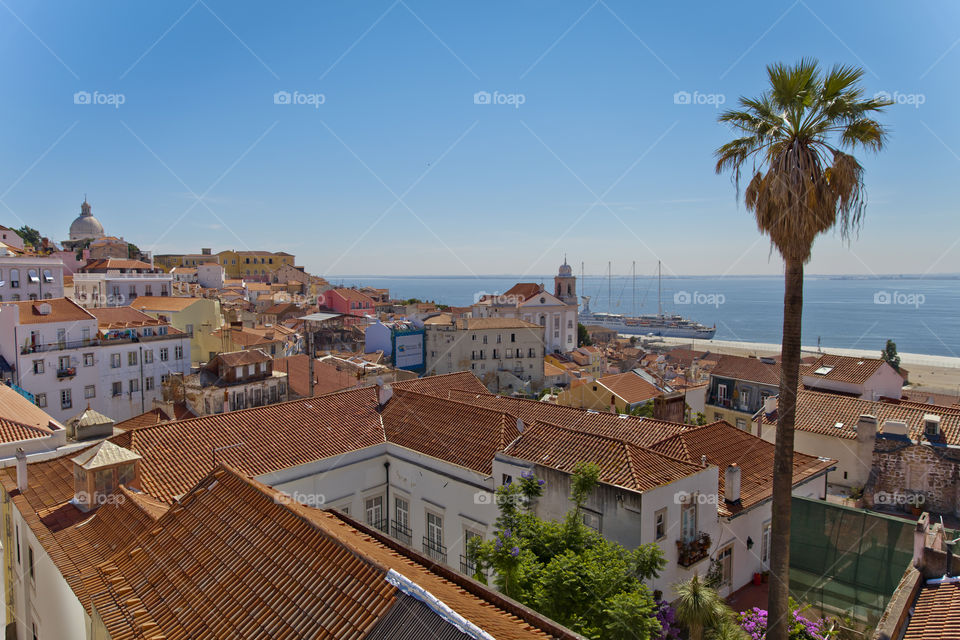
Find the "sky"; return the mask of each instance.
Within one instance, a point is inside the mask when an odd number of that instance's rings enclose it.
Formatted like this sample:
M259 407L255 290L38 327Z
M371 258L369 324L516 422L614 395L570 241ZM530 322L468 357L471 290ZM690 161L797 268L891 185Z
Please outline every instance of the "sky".
M865 93L887 92L897 103L880 116L892 134L881 154L862 154L869 200L864 228L849 246L831 233L817 241L808 274L960 273L960 225L955 188L960 169L960 134L955 111L960 98L960 3L950 0L916 3L823 1L654 3L622 0L462 2L409 0L281 2L174 0L160 2L0 0L0 83L0 223L16 228L25 223L62 242L85 194L106 231L156 253L198 252L200 248L288 251L311 273L327 276L358 274L405 275L552 274L565 256L588 273L616 272L652 273L661 259L667 275L782 274L782 263L740 202L728 176L714 173L713 151L734 134L716 121L719 111L764 90L766 64L812 56L828 66L838 63L862 66Z

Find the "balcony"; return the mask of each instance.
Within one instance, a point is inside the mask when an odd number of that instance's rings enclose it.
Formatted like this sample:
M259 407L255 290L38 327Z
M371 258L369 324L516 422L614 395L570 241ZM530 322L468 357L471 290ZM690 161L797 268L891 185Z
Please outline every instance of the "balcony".
M475 559L472 556L460 554L460 572L471 577L475 575L477 570Z
M408 546L412 546L412 531L407 527L394 520L391 523L391 535L398 540Z
M424 552L432 559L440 563L446 564L447 560L447 550L445 546L425 536L422 539L422 547Z
M689 567L707 557L709 548L712 542L708 533L702 531L689 541L679 540L676 541L678 552L678 564L684 567Z
M69 367L67 368L58 369L55 376L59 379L70 378L76 375L76 367Z
M389 534L388 525L388 521L385 519L380 519L378 520L368 521L367 525L376 529L384 533Z
M97 339L85 339L87 340L67 341L60 341L53 343L29 343L24 345L21 349L21 355L51 351L73 349L77 349L92 346L98 346L101 342Z

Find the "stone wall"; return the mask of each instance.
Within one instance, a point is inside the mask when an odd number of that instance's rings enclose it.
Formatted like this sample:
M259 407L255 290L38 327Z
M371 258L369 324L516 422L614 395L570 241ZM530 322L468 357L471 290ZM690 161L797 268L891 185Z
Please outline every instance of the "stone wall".
M896 507L907 512L915 505L933 513L944 513L960 515L960 451L924 443L920 444L905 441L878 439L873 452L873 467L868 495L874 505Z

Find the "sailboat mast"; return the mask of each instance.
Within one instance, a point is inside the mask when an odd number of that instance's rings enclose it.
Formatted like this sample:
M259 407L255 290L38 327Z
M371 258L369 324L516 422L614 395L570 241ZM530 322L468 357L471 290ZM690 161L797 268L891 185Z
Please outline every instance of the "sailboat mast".
M608 260L608 311L613 311L612 298L612 291L611 274L612 262Z
M661 295L662 291L661 286L661 282L662 272L661 263L658 259L658 316L662 316L662 302Z
M636 281L635 260L632 263L632 284L633 306L632 312L633 317L637 317L636 300Z

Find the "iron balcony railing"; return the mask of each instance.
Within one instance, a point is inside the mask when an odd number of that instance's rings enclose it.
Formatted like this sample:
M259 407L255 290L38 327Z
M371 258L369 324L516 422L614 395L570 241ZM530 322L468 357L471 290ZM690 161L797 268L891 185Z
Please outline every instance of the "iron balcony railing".
M445 546L440 543L425 536L422 539L422 546L423 550L429 557L438 562L446 564L447 560L447 550Z
M689 567L708 556L710 546L712 541L708 533L704 532L700 532L690 540L676 540L678 552L678 564L684 567Z
M388 521L385 519L377 519L379 520L368 521L367 524L372 527L384 533L389 533L388 528Z
M40 343L24 345L21 350L21 355L54 351L76 349L97 346L107 346L113 344L117 344L158 341L170 339L192 339L193 331L187 332L137 336L127 336L70 341L60 341L53 343Z
M408 546L412 545L412 533L411 529L399 523L394 519L391 523L391 533L393 537L402 542Z
M460 554L460 572L471 577L476 573L476 561L472 556Z
M76 376L76 367L69 367L67 368L58 369L56 373L56 378L61 379Z

